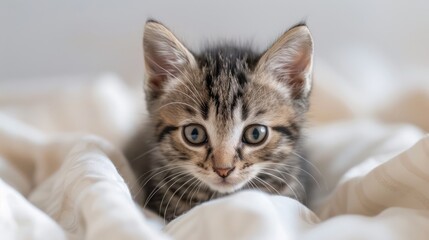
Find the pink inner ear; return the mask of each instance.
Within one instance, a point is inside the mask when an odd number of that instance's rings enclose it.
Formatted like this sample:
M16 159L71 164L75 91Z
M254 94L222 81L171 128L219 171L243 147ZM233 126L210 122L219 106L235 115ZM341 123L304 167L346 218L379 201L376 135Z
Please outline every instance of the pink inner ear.
M159 97L163 92L162 90L164 85L166 81L165 76L158 75L160 76L155 76L149 77L148 82L149 83L148 86L150 90L148 93L151 99L155 99Z
M149 88L157 94L161 93L164 86L169 77L175 76L178 72L176 68L172 64L173 61L169 59L169 56L160 56L150 53L146 55L145 61L147 61L147 65L149 72ZM152 58L148 58L147 56L152 56Z
M283 66L283 71L287 73L287 79L284 79L288 85L291 90L292 98L297 99L302 97L303 91L305 87L306 81L308 81L306 74L311 63L311 54L306 51L303 51L295 55L290 63Z
M145 59L146 63L149 68L148 71L149 69L150 74L155 76L162 75L173 75L175 68L171 65L174 63L174 59L171 59L172 57L168 55L158 53L151 51L145 55Z
M310 64L311 58L311 54L306 51L300 53L295 56L295 58L291 67L292 70L290 75L291 78L295 78L296 75L301 75L306 72L306 71Z
M162 88L165 81L166 81L165 76L157 75L159 76L152 77L149 79L150 85L151 88L154 89L160 89Z

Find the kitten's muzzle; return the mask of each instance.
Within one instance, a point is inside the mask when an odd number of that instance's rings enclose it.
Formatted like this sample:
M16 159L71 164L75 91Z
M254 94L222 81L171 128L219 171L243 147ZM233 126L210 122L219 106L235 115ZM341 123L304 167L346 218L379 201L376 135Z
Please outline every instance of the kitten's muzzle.
M226 168L217 168L213 167L214 172L216 172L220 177L225 178L229 176L233 171L235 168L236 167Z

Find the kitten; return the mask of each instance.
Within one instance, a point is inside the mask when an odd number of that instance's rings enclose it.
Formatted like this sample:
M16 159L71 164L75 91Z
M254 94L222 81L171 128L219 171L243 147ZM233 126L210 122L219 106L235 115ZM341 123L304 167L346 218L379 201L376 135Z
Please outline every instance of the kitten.
M146 75L145 90L149 119L128 148L127 156L141 183L145 196L144 206L156 212L167 220L171 220L200 203L244 189L256 189L272 194L280 194L304 202L306 197L306 178L308 161L301 157L301 130L304 123L312 84L312 66L313 44L311 35L305 24L296 25L286 32L265 53L259 54L246 47L230 45L222 45L208 48L197 54L191 52L163 25L150 19L145 26L143 42Z

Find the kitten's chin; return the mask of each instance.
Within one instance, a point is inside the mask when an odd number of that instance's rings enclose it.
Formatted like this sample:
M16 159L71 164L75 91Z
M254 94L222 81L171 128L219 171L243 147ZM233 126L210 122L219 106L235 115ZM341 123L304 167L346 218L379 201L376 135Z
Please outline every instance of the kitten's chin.
M246 183L246 181L238 182L240 183L235 183L227 179L226 180L222 179L221 180L214 182L206 182L207 185L214 191L216 191L220 193L232 193L241 189Z
M243 188L250 180L256 176L258 172L254 170L252 171L250 170L245 173L240 173L234 172L226 178L222 178L215 174L211 172L205 173L197 172L193 175L202 182L206 184L212 191L218 192L224 194L232 193L237 191Z

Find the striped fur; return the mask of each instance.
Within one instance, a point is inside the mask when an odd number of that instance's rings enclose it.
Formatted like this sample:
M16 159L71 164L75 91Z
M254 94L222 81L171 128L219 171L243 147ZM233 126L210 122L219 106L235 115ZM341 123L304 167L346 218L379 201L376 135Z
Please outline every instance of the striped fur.
M256 189L273 194L281 194L305 202L308 176L308 161L304 160L301 148L302 132L311 84L312 46L311 36L304 25L295 26L276 41L266 52L259 54L249 48L231 45L222 45L208 48L195 55L184 47L171 32L160 23L150 21L146 24L144 42L146 69L147 74L145 88L149 114L150 118L127 149L127 156L142 185L146 198L143 204L169 221L201 203L244 189ZM208 138L207 142L201 146L191 146L183 140L183 127L193 123L199 124L205 128ZM265 142L257 146L251 146L242 141L244 128L253 124L261 124L268 127L268 135ZM215 166L233 168L231 175L225 178L218 176L213 170Z

